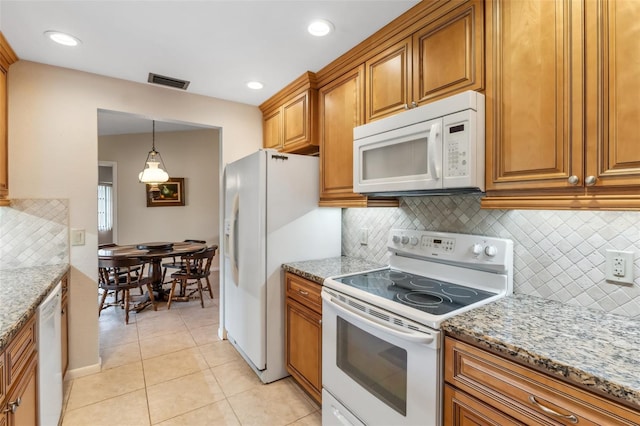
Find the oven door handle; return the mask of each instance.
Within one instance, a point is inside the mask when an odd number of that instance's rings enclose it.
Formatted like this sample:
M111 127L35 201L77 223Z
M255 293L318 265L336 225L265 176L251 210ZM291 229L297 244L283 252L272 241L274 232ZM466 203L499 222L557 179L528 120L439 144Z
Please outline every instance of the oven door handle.
M322 299L328 303L333 305L343 316L362 322L406 341L421 344L430 344L434 342L434 336L426 334L423 332L416 332L399 327L395 327L391 324L375 317L369 317L364 315L358 310L338 300L323 292L321 295Z

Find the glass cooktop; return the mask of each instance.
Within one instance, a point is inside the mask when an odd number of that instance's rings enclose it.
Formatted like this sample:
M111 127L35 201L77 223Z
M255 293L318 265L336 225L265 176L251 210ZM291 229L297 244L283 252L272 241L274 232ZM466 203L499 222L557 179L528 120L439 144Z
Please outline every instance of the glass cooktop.
M434 315L442 315L475 303L493 296L497 294L460 285L395 270L388 269L338 278L334 280L344 284Z

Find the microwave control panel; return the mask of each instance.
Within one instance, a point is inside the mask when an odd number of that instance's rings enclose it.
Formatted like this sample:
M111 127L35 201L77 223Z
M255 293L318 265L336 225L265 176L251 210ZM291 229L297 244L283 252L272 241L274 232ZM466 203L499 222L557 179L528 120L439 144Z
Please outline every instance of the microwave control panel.
M469 176L469 164L470 160L469 145L469 121L463 121L445 125L443 134L444 148L444 167L445 171L444 175L447 177L462 177Z

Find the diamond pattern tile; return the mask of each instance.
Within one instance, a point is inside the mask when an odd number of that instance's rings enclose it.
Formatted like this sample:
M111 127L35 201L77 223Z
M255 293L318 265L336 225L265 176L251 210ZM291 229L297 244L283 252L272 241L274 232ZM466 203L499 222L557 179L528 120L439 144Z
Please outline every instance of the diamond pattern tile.
M382 263L388 263L386 240L390 229L399 228L480 234L513 239L515 248L514 261L514 291L574 305L597 309L640 319L640 212L586 211L486 210L480 209L480 195L463 195L442 197L403 197L398 208L343 209L343 227L342 254ZM605 282L605 253L607 249L634 251L634 285L618 285ZM359 232L360 228L368 228L368 245L360 245Z
M39 199L13 199L10 207L0 207L0 264L3 269L15 269L25 267L56 264L69 262L69 240L68 229L69 215L68 200L54 199L47 200Z

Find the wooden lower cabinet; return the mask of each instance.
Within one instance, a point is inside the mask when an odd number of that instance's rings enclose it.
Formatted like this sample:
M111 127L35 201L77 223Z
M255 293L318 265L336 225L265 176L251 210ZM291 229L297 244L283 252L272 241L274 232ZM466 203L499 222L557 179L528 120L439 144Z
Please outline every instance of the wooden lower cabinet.
M38 424L37 370L37 353L34 352L30 362L8 398L2 410L11 410L7 412L7 426L25 426ZM13 410L12 404L17 404Z
M4 352L0 354L0 426L29 426L37 424L38 416L37 373L37 352L36 315L34 314L13 338L8 342Z
M286 309L285 313L286 357L287 370L292 376L313 399L321 404L322 378L322 311L320 299L321 285L305 279L294 274L286 273L285 277L286 283Z
M592 393L523 365L450 337L445 337L445 372L444 411L443 416L445 425L573 425L640 425L640 412L614 401Z
M67 274L61 279L62 287L61 312L61 363L63 380L68 367L68 300L69 296L68 292L69 288L69 275Z

